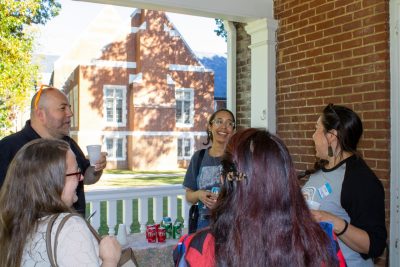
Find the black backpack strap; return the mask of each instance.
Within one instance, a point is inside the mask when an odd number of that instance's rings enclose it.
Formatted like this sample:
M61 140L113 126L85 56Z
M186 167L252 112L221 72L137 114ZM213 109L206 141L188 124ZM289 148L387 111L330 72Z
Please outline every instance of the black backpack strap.
M195 171L194 176L197 181L197 176L199 175L200 171L201 164L205 154L206 149L201 149L199 153L199 156L198 156L194 170Z

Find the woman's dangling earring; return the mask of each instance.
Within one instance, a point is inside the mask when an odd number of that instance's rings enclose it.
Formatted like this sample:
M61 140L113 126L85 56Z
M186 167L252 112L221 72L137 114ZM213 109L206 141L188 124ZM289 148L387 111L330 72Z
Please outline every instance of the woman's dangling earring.
M328 148L328 157L333 157L333 150L331 145L329 145Z

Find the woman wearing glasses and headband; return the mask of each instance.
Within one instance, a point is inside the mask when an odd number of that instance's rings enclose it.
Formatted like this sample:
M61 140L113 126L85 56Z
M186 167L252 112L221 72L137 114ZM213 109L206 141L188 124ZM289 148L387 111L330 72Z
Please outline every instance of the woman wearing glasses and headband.
M235 129L235 118L232 112L226 109L220 109L211 115L208 121L207 130L207 140L203 145L209 145L211 142L211 147L197 151L192 157L184 179L183 185L186 189L186 200L194 204L199 203L199 217L197 225L197 230L207 226L208 226L211 212L210 210L214 205L217 198L217 194L210 191L214 188L219 188L220 182L220 159L224 152L226 145Z
M228 144L222 162L223 169L221 191L216 204L212 212L212 221L210 227L189 236L183 236L174 251L174 259L177 264L185 262L187 266L302 266L344 266L343 257L334 239L330 240L321 227L313 219L302 195L293 163L286 147L280 139L264 130L252 128L240 131L233 135ZM332 230L329 231L333 239Z
M57 239L55 260L58 266L117 266L122 249L114 237L105 237L99 244L92 234L83 218L79 215L70 217L63 226L57 238L55 238L56 232L61 220L73 211L71 207L77 201L76 188L82 177L74 155L69 146L65 141L53 139L37 139L28 143L20 149L10 164L3 187L0 192L0 266L9 266L13 267L26 266L51 266L46 245L46 232L50 217L55 214L59 214L52 229L51 234L52 252L55 248L54 244Z
M379 257L385 248L387 235L385 221L384 189L380 181L357 152L357 145L363 132L362 122L357 114L352 110L343 106L330 104L324 108L316 124L316 128L313 137L317 156L320 160L316 165L316 170L313 170L308 182L304 186L302 190L307 199L320 203L320 209L311 211L316 221L329 221L333 223L335 232L339 238L339 243L349 267L356 266L374 266L373 259Z

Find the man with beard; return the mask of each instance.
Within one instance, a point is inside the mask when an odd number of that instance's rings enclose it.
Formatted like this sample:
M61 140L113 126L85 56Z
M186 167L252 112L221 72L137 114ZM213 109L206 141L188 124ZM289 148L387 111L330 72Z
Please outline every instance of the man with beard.
M99 180L106 165L106 153L102 153L101 157L95 166L90 166L90 162L86 159L84 154L75 141L69 137L72 113L70 104L65 94L56 88L51 87L43 88L43 85L33 97L31 103L31 109L30 118L23 129L0 140L0 189L4 181L8 167L15 155L21 147L30 141L39 138L50 138L61 139L68 142L75 155L79 167L84 177L83 181L79 182L77 190L78 201L73 205L76 211L85 216L85 207L86 205L84 191L84 184L94 184Z

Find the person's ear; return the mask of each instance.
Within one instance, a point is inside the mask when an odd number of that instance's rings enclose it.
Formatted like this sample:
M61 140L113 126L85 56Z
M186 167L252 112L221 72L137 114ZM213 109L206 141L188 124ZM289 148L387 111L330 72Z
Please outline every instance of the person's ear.
M329 144L336 139L337 139L337 131L335 129L331 129L333 130L328 131L326 135L326 137L328 141Z
M39 121L43 122L45 119L45 115L46 117L44 109L40 108L38 108L33 111L35 116Z

